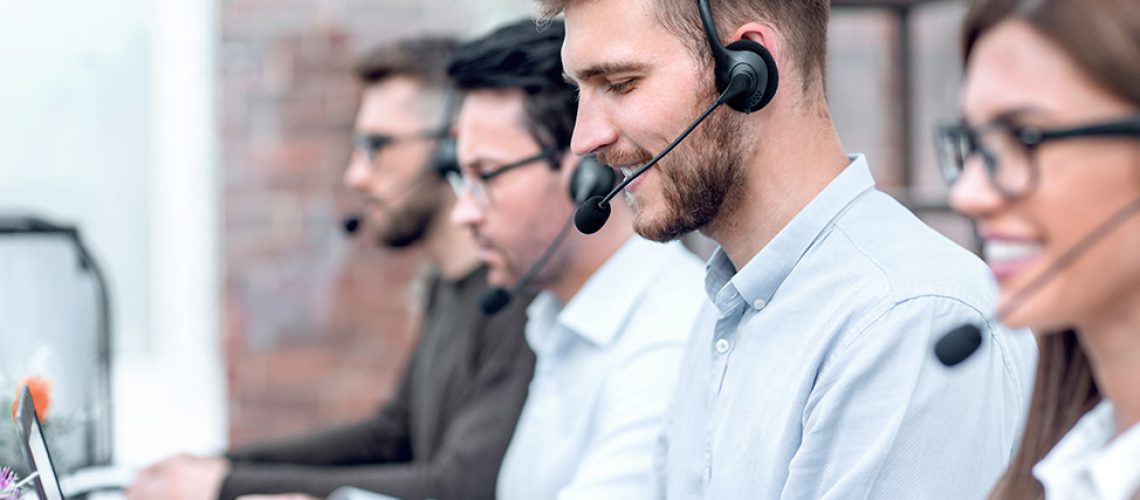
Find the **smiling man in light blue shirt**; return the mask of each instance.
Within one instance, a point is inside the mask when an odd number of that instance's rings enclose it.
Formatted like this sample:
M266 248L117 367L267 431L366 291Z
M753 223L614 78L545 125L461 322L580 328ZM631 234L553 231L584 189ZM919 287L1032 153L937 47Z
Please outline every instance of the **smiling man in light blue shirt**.
M449 71L465 96L456 125L463 184L451 219L471 229L489 269L489 283L541 291L527 310L526 338L537 359L527 399L498 476L497 497L503 500L653 499L654 452L679 372L685 341L706 298L699 288L703 277L701 262L678 243L658 244L633 235L628 207L616 207L613 217L620 222L590 237L573 231L568 224L577 202L614 187L614 170L568 153L576 106L574 89L564 81L558 52L564 39L562 23L555 21L539 30L530 20L509 25L459 48Z
M636 209L633 227L646 238L665 241L697 229L721 245L708 263L705 290L710 300L689 344L660 450L660 485L666 498L746 499L983 498L1009 460L1025 409L1035 350L1029 334L1007 335L986 316L994 299L993 283L981 261L928 227L892 198L876 190L866 158L847 155L830 119L823 83L829 0L665 0L536 0L545 16L564 11L567 34L562 54L567 76L579 85L579 113L571 149L578 154L597 154L605 163L632 169L646 163L714 102L725 102L667 156L626 190ZM990 341L981 353L952 373L935 362L930 347L942 334L965 322L979 323ZM714 61L711 48L726 50Z

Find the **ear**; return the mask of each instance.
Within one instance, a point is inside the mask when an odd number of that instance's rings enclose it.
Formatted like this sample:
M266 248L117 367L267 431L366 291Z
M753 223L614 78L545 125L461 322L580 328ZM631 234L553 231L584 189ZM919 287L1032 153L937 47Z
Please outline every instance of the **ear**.
M729 40L725 42L725 46L737 40L749 40L763 45L771 54L779 67L783 68L787 66L782 45L783 38L775 28L767 24L754 21L740 26L733 31Z

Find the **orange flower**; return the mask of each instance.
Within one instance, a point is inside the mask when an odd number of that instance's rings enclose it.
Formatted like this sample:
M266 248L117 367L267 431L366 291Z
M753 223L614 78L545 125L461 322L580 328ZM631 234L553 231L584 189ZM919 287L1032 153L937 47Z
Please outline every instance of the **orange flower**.
M13 419L15 419L19 401L19 397L22 392L24 387L28 387L33 399L37 418L42 422L45 418L51 403L51 382L45 378L38 376L29 376L22 381L17 387L16 396L11 408L11 412Z

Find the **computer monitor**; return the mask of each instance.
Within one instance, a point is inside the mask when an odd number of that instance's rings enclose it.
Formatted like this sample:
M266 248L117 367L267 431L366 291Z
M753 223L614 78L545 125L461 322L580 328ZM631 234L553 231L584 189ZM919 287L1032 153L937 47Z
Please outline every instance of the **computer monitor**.
M38 475L32 481L39 498L43 500L65 500L59 482L41 426L35 411L33 399L29 389L25 386L20 396L16 415L19 434L28 468Z

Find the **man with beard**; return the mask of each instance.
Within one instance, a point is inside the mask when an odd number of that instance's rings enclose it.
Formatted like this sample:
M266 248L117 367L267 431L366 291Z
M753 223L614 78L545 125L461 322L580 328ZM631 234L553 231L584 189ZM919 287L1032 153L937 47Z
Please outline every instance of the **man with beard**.
M375 415L361 422L284 441L251 446L227 453L225 458L175 456L142 471L127 496L139 499L231 499L242 494L296 492L324 496L340 486L355 486L402 498L493 498L496 475L525 398L535 359L523 340L524 312L530 297L525 296L491 319L479 310L479 298L486 288L486 268L480 265L469 233L447 222L455 198L440 169L455 163L438 144L448 130L450 85L445 69L456 43L450 39L426 38L400 42L371 51L357 68L365 87L356 122L356 146L344 177L345 184L368 198L362 232L375 235L384 247L421 247L432 267L418 344L394 395Z
M1035 352L1030 335L1005 335L991 318L994 285L980 260L927 227L897 202L875 188L866 157L846 154L830 118L823 84L829 0L719 0L710 7L708 0L537 0L545 17L564 12L567 32L562 54L567 76L579 86L579 111L571 149L577 154L597 154L605 163L630 172L664 149L703 111L722 98L725 102L680 145L625 190L635 208L634 229L646 238L665 241L697 229L721 245L708 262L705 289L710 301L690 342L659 455L663 493L667 498L981 498L1008 462L1024 414ZM933 360L931 345L943 334L965 323L978 324L987 343L978 354L951 374Z
M448 70L465 97L456 125L463 184L451 219L472 231L493 286L541 290L527 311L526 339L538 358L530 392L500 472L496 497L503 500L558 499L639 499L652 497L652 459L663 416L673 391L684 343L704 299L699 290L700 262L677 242L657 245L632 235L629 209L614 210L616 223L589 238L574 231L569 223L577 201L612 188L615 175L606 167L568 152L576 110L574 89L565 82L558 54L563 40L564 26L556 20L537 30L533 20L521 20L461 47Z

